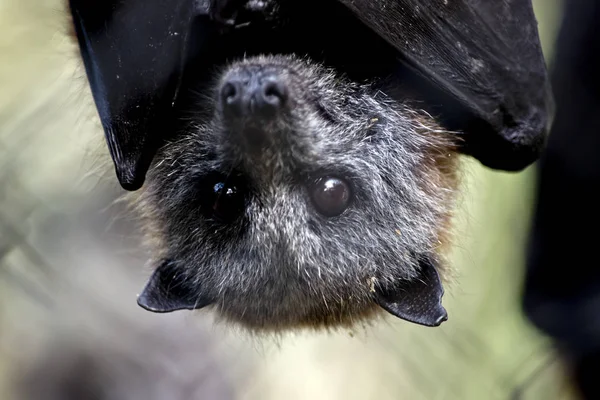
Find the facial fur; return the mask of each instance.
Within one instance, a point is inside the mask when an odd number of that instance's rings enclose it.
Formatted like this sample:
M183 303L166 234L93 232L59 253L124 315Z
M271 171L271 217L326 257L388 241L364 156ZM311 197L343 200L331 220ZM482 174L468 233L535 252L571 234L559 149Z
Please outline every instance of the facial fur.
M409 105L396 91L349 81L343 75L306 60L285 56L260 56L234 62L221 69L211 92L198 101L190 126L161 148L148 174L144 188L136 194L135 206L142 216L157 266L168 261L190 301L214 309L218 316L254 330L275 331L305 326L318 327L348 326L375 315L382 309L374 299L375 291L417 278L421 260L426 257L438 270L443 267L441 246L446 240L456 185L455 137L442 130L430 116ZM223 108L222 87L233 76L270 76L285 86L286 104L275 116L237 118L233 123ZM316 180L325 177L335 177L347 182L350 189L349 205L342 214L328 217L319 212L312 198ZM240 195L223 206L213 192L215 184L223 183Z

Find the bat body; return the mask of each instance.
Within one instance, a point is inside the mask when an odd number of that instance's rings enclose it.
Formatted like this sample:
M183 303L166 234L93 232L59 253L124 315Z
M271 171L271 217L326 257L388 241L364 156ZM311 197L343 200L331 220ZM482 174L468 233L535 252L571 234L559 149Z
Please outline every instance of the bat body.
M77 38L119 180L124 188L134 192L153 244L155 271L137 302L146 309L157 312L213 307L224 319L258 330L350 325L385 310L405 320L434 327L448 318L441 302L443 290L439 273L443 268L441 245L445 243L456 187L457 154L470 154L493 169L520 170L538 158L551 119L552 103L530 0L484 4L469 0L447 1L199 1L107 2L101 7L77 0L70 0Z

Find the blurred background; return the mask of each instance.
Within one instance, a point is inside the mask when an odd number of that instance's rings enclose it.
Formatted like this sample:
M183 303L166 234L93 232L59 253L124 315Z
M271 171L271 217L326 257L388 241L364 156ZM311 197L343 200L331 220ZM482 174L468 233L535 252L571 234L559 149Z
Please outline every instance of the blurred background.
M451 318L438 329L423 328L392 318L365 331L294 335L264 342L213 324L207 314L150 314L137 306L136 299L150 272L145 264L147 255L140 248L137 223L119 200L123 192L117 184L76 48L67 36L68 22L64 1L55 0L0 0L0 400L116 399L424 399L575 399L572 387L550 341L527 321L521 307L525 265L525 247L532 217L536 165L518 174L487 170L475 161L465 159L456 244L452 257L456 282L446 289L445 304ZM560 0L534 0L545 55L552 66L555 40L561 21Z

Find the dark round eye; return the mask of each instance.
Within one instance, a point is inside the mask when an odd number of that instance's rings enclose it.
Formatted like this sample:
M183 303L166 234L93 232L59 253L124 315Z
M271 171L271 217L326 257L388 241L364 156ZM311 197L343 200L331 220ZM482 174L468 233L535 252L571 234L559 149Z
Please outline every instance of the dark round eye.
M215 218L224 222L230 222L239 216L245 208L246 194L245 186L242 179L238 177L232 176L227 177L219 174L217 174L210 177L203 182L200 195L202 214L209 218Z
M245 199L240 187L239 188L235 181L230 182L226 181L224 182L219 182L213 186L214 200L212 209L216 217L222 220L231 220L238 216L243 211L244 207Z
M332 177L320 178L312 187L310 195L313 201L314 205L318 212L327 217L333 217L339 215L345 211L349 204L351 195L350 186L344 181L338 178Z

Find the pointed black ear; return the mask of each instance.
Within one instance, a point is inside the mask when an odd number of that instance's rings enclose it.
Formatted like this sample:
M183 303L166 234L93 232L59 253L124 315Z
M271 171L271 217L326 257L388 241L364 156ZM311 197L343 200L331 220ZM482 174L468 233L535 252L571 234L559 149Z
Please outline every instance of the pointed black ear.
M181 274L176 265L173 261L165 260L153 273L137 301L138 305L149 311L159 313L166 313L181 310L192 310L202 308L211 304L211 301L195 288L191 287L189 281Z
M420 268L419 275L415 278L409 281L405 281L398 285L392 288L380 288L376 295L376 301L381 307L396 317L421 325L432 327L438 326L448 319L447 313L441 302L444 291L438 272L430 259L425 259L420 262Z

